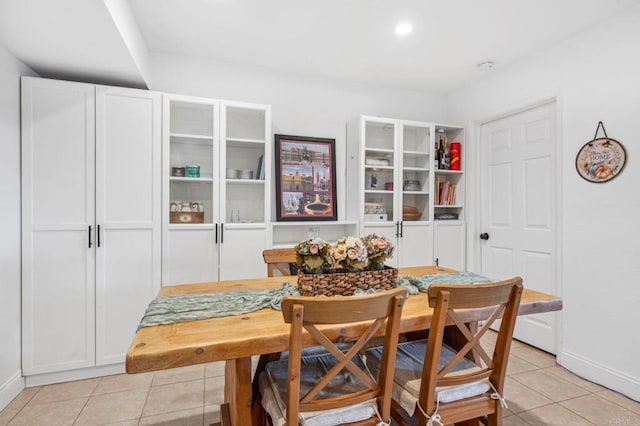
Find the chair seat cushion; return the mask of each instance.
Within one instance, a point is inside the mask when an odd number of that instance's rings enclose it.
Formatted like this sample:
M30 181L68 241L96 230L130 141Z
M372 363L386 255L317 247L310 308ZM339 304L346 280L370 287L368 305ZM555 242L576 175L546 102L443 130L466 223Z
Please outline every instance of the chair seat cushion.
M259 379L260 390L262 394L262 405L272 418L274 426L280 426L286 424L287 378L288 360L279 360L267 364L264 372ZM338 409L299 413L299 424L307 426L328 426L368 419L376 415L377 405L375 399L361 404ZM326 373L336 362L335 358L329 354L302 357L300 392L301 396L307 393ZM347 370L343 370L318 394L317 399L322 399L341 395L352 392L367 389L364 385ZM357 357L352 361L357 365L364 366L361 360Z
M426 340L419 340L403 343L398 346L394 377L394 381L392 397L411 415L413 415L420 390L423 365L426 349ZM481 381L459 386L440 387L436 389L440 402L449 402L483 394L489 390L490 386L487 381ZM366 353L366 363L375 378L379 370L382 347L370 348ZM446 375L463 374L480 369L476 364L466 358L462 358ZM457 353L448 346L443 345L438 366L441 370Z

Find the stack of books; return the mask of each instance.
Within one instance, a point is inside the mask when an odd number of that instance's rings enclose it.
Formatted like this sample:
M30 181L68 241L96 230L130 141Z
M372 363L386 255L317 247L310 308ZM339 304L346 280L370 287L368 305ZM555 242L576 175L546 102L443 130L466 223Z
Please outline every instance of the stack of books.
M456 185L448 181L440 182L439 179L436 179L436 189L437 187L435 205L455 205L455 197Z

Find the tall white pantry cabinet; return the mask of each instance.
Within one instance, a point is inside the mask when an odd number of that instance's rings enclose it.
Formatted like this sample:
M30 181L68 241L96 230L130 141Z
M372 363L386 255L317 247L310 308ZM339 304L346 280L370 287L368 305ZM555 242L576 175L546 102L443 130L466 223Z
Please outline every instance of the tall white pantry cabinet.
M146 308L159 289L161 269L161 108L159 92L26 77L22 78L22 256L23 374L31 385L90 375L89 368L104 373L120 371L136 327Z

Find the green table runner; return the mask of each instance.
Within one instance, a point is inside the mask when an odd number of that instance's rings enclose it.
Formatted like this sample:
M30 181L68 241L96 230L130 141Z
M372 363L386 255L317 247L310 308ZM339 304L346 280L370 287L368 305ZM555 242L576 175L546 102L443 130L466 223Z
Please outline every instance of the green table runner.
M247 290L210 294L199 294L158 297L150 303L137 329L144 327L236 315L241 315L269 307L276 310L280 310L280 302L284 297L292 295L300 295L299 291L288 282L284 282L278 289L263 289ZM416 294L420 292L426 292L430 284L436 283L449 284L466 284L486 282L491 282L488 278L472 273L457 273L453 274L436 274L419 277L408 276L400 276L397 285L406 287L409 294Z

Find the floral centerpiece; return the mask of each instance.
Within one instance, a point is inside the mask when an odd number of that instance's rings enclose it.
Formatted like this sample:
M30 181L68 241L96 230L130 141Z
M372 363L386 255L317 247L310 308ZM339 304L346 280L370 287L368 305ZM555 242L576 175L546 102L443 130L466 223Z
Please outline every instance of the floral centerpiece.
M302 241L295 246L294 249L296 253L296 263L307 273L322 273L327 262L327 257L330 247L322 238L313 238L308 240Z
M294 247L296 254L296 262L300 268L298 274L298 283L301 294L306 295L340 295L353 294L356 289L365 290L382 290L395 287L397 282L397 270L386 266L383 262L392 257L394 250L393 244L385 237L372 234L362 238L350 237L344 237L339 239L331 245L319 238L302 241Z
M329 249L329 257L332 263L332 268L342 268L349 271L362 271L367 267L368 255L366 247L361 239L352 237L343 237L335 242Z
M392 257L395 249L392 243L384 236L378 236L374 234L370 234L370 235L363 237L362 240L366 248L369 263L368 268L371 270L375 270L384 269L384 262L388 259Z

